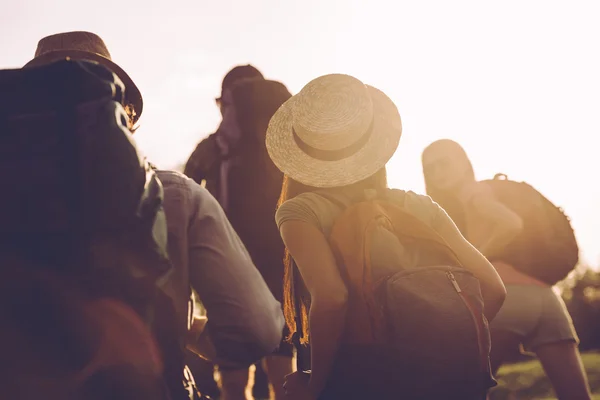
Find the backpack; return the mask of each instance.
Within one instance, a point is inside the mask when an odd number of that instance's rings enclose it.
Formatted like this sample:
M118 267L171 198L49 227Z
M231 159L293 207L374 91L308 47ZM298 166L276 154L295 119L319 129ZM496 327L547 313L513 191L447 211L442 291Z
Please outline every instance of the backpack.
M0 179L7 190L0 197L0 255L5 273L2 284L23 290L15 291L2 302L2 319L15 329L14 336L24 339L22 346L35 348L36 343L52 342L46 347L59 349L66 343L73 344L75 361L62 381L53 379L64 365L60 353L55 353L37 368L31 368L27 377L15 375L13 382L22 382L24 386L11 387L17 399L40 388L46 398L64 398L56 391L69 390L77 398L118 398L117 394L93 390L84 396L79 389L87 387L90 378L96 385L113 388L126 398L135 398L135 392L147 393L147 376L139 370L140 362L107 356L101 345L90 339L99 332L86 332L86 325L92 318L94 308L109 302L108 312L116 316L133 312L145 326L130 328L143 336L148 330L147 351L152 354L152 342L157 341L162 375L153 382L152 398L190 399L193 385L184 375L182 332L178 332L171 299L164 291L172 270L166 251L166 221L162 208L162 185L135 145L127 126L127 117L123 108L124 86L114 73L95 63L67 59L39 67L0 71ZM35 324L39 317L28 304L45 304L39 299L57 300L52 315L57 334L46 338L44 328ZM3 358L2 365L10 372L21 360ZM63 382L53 386L55 393L44 389L49 381ZM110 328L96 321L99 331ZM104 363L94 363L99 358L106 358Z
M59 274L31 263L21 257L8 257L5 250L2 255L3 279L0 283L0 316L3 328L0 332L0 350L3 354L0 387L4 396L9 398L30 399L117 399L162 400L170 398L163 380L163 364L156 341L147 326L136 312L124 302L109 297L96 295L93 289L82 284L79 276Z
M433 229L403 208L404 192L396 190L394 198L381 194L374 198L361 197L347 208L328 195L320 194L344 209L333 225L328 240L349 292L347 320L341 347L354 348L359 356L344 354L338 356L332 379L340 381L340 386L359 380L378 382L374 388L388 394L404 395L408 398L434 398L442 393L448 398L462 394L467 398L481 398L488 388L495 385L489 366L490 338L479 282L472 274L463 268L452 250ZM373 237L377 229L382 229L391 247L401 245L416 255L413 265L403 265L400 270L376 271L372 268L370 257ZM298 317L297 332L302 332ZM355 370L362 370L362 378Z
M552 286L565 278L575 268L579 260L579 250L576 238L569 219L562 208L556 206L533 187L525 182L517 182L510 180L503 174L497 174L493 179L484 181L491 189L498 200L521 217L523 221L523 232L505 249L504 254L497 258L509 263L522 272Z

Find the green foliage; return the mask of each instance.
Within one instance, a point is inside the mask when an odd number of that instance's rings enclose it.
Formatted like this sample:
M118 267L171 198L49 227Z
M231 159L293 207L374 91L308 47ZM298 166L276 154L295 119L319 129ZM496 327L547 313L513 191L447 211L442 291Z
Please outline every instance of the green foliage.
M581 342L580 347L583 350L596 350L600 349L600 273L589 269L584 269L578 277L571 284L567 285L563 288L562 295L564 299L575 326Z
M495 400L556 399L553 389L544 372L540 364L537 360L532 360L503 366L498 373L497 379L499 384L490 393L490 400ZM600 400L600 352L590 352L582 355L584 364L589 380L592 391L594 400Z

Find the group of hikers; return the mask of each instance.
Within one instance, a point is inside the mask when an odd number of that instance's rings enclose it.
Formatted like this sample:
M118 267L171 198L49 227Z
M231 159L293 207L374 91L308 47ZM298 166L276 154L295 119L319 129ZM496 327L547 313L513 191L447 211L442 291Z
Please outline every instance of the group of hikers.
M0 171L6 190L0 199L2 279L0 283L0 352L3 356L0 391L8 399L249 399L250 369L255 370L252 396L257 399L486 399L499 367L523 350L536 353L559 399L592 399L572 321L553 285L565 278L578 262L578 246L567 215L531 186L499 174L492 179L478 181L465 150L448 138L429 144L421 155L427 195L387 187L386 165L398 147L403 127L396 105L384 92L346 74L331 74L314 78L293 96L282 82L267 79L253 65L238 65L225 75L217 104L223 117L217 131L199 143L181 172L160 170L142 155L134 141L144 101L132 78L113 61L102 39L91 32L65 32L40 39L34 58L21 69L0 70Z

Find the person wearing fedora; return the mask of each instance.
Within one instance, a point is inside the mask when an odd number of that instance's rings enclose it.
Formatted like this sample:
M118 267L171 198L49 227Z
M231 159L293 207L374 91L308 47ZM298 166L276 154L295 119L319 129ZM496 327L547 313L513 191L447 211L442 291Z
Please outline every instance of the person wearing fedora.
M177 172L157 170L157 175L162 183L164 191L164 211L167 217L168 239L168 253L175 269L169 284L170 292L182 330L187 330L191 287L197 292L207 312L208 321L204 330L192 330L187 339L189 346L196 352L218 364L231 367L248 366L275 350L280 342L283 323L280 303L274 298L218 203L210 193L192 180ZM53 35L40 40L33 60L26 64L27 67L40 65L67 58L97 62L113 71L125 84L127 110L132 128L142 113L143 102L140 92L129 76L111 58L109 52L101 37L89 32L67 32Z
M94 61L106 67L116 74L126 87L125 102L126 110L131 117L133 122L137 122L142 113L143 107L143 101L140 91L130 77L119 65L112 61L111 56L103 40L98 36L89 32L69 32L52 35L44 38L39 41L33 60L32 58L24 67L32 67L50 63L67 58Z
M493 380L482 364L487 359L476 344L471 346L461 337L452 338L472 350L478 357L450 358L451 364L408 365L413 349L423 351L437 346L435 342L423 342L429 335L420 330L413 338L415 342L399 343L407 350L396 357L395 347L380 346L373 338L385 331L377 330L379 303L370 282L388 279L387 292L397 283L386 278L419 260L426 259L433 250L431 242L425 242L422 252L415 242L396 235L384 221L394 222L398 214L415 223L403 224L407 237L416 238L411 230L418 223L427 234L436 237L446 254L454 253L467 272L441 275L441 293L453 295L452 301L462 302L455 289L460 281L474 275L481 283L486 316L491 319L503 302L505 291L502 282L489 262L465 240L446 213L428 197L410 192L388 189L385 166L396 150L402 133L401 119L395 104L381 91L347 75L332 74L316 78L280 107L271 120L267 132L266 145L273 162L285 175L276 221L287 250L285 280L285 316L295 344L308 343L310 347L310 366L298 364L298 371L286 377L285 390L289 399L351 399L444 398L483 399L488 386ZM475 377L471 388L461 384L467 381L452 381L451 374L463 374L463 366L470 364ZM469 328L469 333L484 341L470 316L451 328ZM413 322L420 314L409 309L407 316ZM471 315L462 303L455 311ZM364 272L353 274L355 265L365 268ZM392 322L391 310L385 307L388 323ZM418 375L423 368L439 372ZM367 241L367 232L380 236ZM398 302L393 307L412 305ZM426 278L418 284L428 285ZM345 225L337 225L344 218ZM409 295L409 291L395 295Z

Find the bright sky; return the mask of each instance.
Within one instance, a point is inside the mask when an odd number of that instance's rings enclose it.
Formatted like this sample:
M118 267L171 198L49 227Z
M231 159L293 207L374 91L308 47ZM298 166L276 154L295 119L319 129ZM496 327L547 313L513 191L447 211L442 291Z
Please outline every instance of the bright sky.
M175 1L141 0L91 2L78 0L3 0L0 9L0 67L20 67L32 57L38 40L45 35L69 30L90 30L104 37L114 59L131 75L141 90L145 101L144 114L136 138L147 155L162 168L174 167L185 161L197 142L216 128L220 117L213 98L218 96L222 76L234 65L251 62L269 78L283 81L294 94L316 76L334 72L348 73L386 92L396 103L402 116L404 131L399 150L388 167L392 186L423 192L420 154L426 145L443 136L457 140L467 149L480 180L502 171L514 179L530 182L571 215L586 261L597 267L600 263L600 169L598 161L600 126L600 54L598 50L600 5L597 1L508 0L497 2L474 0L437 1L345 0L213 0Z

